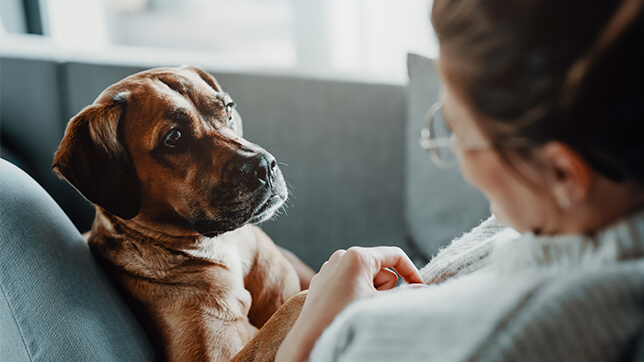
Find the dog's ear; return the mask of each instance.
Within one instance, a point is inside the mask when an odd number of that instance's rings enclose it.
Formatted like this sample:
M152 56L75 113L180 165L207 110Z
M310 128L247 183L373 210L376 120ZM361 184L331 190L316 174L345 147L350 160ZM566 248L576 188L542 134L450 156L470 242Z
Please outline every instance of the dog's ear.
M209 73L198 67L194 66L184 66L183 68L191 70L198 74L201 79L217 92L222 92L222 88L213 76Z
M87 199L110 213L125 219L130 219L138 214L141 203L140 187L139 180L129 155L122 142L122 125L120 121L126 106L126 94L120 93L109 104L95 104L87 107L71 119L66 129L65 134L54 157L53 168L56 173L67 180Z

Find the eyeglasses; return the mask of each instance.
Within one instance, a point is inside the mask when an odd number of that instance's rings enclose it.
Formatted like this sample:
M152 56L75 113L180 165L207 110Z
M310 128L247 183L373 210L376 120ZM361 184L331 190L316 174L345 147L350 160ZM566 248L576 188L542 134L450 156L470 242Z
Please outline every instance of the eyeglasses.
M421 131L421 136L419 141L420 147L426 150L429 154L434 164L439 167L444 168L455 167L458 163L458 159L453 151L457 148L470 150L479 149L489 149L493 144L487 140L471 140L466 142L458 141L446 123L442 113L442 103L439 101L432 105L426 113L427 125Z

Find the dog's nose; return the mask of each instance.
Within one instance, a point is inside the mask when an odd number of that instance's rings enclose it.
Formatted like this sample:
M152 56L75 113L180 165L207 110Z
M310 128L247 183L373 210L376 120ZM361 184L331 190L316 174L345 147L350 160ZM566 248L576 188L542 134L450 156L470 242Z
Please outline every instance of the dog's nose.
M234 182L234 180L241 181L253 190L266 185L271 185L274 174L277 167L277 163L274 157L270 154L266 152L264 152L248 157L238 157L229 166L226 179Z
M259 160L253 172L253 178L263 184L269 183L276 166L276 160L272 155L268 154L261 154L258 156Z

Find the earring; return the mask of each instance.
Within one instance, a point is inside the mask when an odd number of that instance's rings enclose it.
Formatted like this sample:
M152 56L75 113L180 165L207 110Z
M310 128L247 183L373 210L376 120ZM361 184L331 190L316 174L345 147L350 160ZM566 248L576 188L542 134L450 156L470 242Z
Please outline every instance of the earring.
M564 193L566 192L558 192L556 196L556 201L558 205L558 206L561 210L565 210L569 208L571 205L571 201L569 197Z

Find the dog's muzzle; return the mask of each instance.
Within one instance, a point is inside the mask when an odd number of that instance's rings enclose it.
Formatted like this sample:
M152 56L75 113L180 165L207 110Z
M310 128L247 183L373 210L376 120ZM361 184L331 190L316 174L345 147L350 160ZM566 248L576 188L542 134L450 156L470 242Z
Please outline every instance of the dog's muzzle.
M227 205L218 207L218 216L214 218L201 214L193 220L193 228L202 234L208 236L212 236L236 229L248 223L260 223L270 218L283 204L287 198L288 194L285 181L275 159L270 153L264 151L249 155L238 155L229 161L224 168L220 185L213 193L214 199L212 204ZM226 195L225 202L221 202L222 195Z
M274 157L269 153L265 151L251 157L240 157L240 161L230 169L232 173L231 178L238 178L242 183L246 185L247 191L254 195L252 204L253 208L252 216L249 222L254 223L261 222L271 217L274 212L283 204L287 197L286 185L280 170Z

